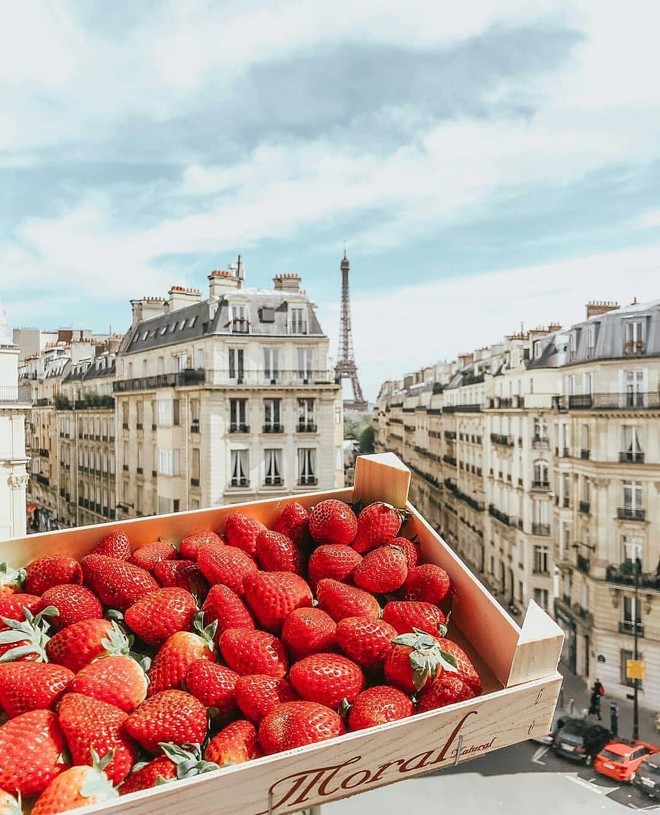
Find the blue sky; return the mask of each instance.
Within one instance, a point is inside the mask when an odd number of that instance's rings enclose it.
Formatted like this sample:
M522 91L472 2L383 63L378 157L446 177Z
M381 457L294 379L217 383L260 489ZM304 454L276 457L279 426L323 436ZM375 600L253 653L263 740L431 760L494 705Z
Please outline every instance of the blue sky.
M521 326L581 320L587 299L647 300L660 298L660 175L659 8L645 0L588 2L553 0L470 0L461 4L419 0L414 5L388 0L177 2L108 3L89 0L25 1L5 5L0 36L0 293L10 324L127 329L131 298L165 293L172 283L206 287L206 275L243 255L249 285L269 286L275 272L299 272L336 351L340 289L339 262L345 240L351 261L354 343L363 389L373 399L382 380L490 342Z

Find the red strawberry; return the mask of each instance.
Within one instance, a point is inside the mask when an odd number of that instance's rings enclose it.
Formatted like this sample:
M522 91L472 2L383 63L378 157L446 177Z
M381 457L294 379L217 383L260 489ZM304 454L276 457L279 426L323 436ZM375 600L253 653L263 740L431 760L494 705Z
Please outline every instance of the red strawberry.
M41 595L54 586L65 584L82 584L82 571L79 562L73 558L63 555L44 555L31 562L26 568L25 591L35 595Z
M156 654L148 674L150 682L148 695L152 696L164 690L173 689L182 687L188 669L193 662L200 659L215 661L215 646L213 639L216 627L216 622L204 628L200 611L194 622L195 633L182 631L175 633L168 638Z
M273 572L280 571L288 571L300 574L302 569L302 557L298 546L286 535L274 531L266 530L258 535L256 542L256 558L262 569Z
M10 719L31 710L52 709L61 697L74 677L74 673L61 666L36 662L14 662L0 665L0 707Z
M198 564L205 578L212 584L222 583L234 591L238 596L243 596L243 580L246 574L252 571L257 571L257 564L251 557L239 548L228 546L220 547L202 543L198 551Z
M480 678L470 659L465 653L462 648L452 641L446 638L436 638L443 653L444 658L451 663L454 667L458 675L471 689L475 695L480 695L483 690Z
M381 668L387 655L392 647L391 643L397 636L396 629L383 620L363 617L348 617L341 620L337 625L335 638L338 646L344 654L365 670L372 670Z
M32 810L33 815L55 815L78 808L90 806L104 802L116 797L118 793L103 771L106 764L104 759L96 766L79 766L71 767L53 780L36 801Z
M382 685L369 688L359 695L351 707L349 713L348 722L350 730L354 731L376 726L405 718L412 715L414 710L411 698L396 688Z
M447 572L437 565L428 563L417 566L410 570L402 589L403 596L407 600L418 600L436 605L440 605L450 592L450 581Z
M154 568L153 573L162 587L176 587L185 589L202 601L208 592L208 584L196 562L189 560L169 560L159 562Z
M118 784L127 776L137 759L137 751L135 746L123 733L123 728L128 718L128 714L111 704L77 693L67 693L60 703L58 711L59 722L75 765L92 765L91 749L102 759L112 752L112 757L105 771L114 784Z
M75 584L62 584L47 590L43 595L40 602L36 607L38 612L51 605L58 610L58 615L51 618L51 624L54 630L60 630L77 622L88 619L101 619L103 615L103 606L95 594L84 586Z
M11 719L0 727L0 789L15 795L19 793L23 797L30 797L41 793L55 777L67 769L69 763L63 760L63 753L65 746L64 737L58 723L56 714L47 710L33 710Z
M215 709L219 715L224 717L236 712L237 706L235 689L240 676L230 669L204 659L198 659L190 664L185 675L185 683L187 690L207 707Z
M277 706L262 721L259 728L259 741L263 751L267 755L322 741L342 735L346 732L342 719L335 711L321 704L305 701L292 701Z
M172 587L158 589L144 596L126 610L124 617L125 622L134 633L148 644L154 646L160 646L173 634L179 631L185 631L189 629L197 612L197 608L194 597L184 589Z
M329 544L348 545L353 541L358 528L356 516L351 507L342 501L335 499L326 499L317 504L311 511L309 517L309 530L312 537L317 544Z
M163 541L154 541L140 547L133 551L129 559L132 564L151 572L152 572L158 562L172 560L177 557L177 552L175 547L168 543Z
M361 561L361 556L350 547L343 545L328 544L319 546L311 555L308 564L308 577L313 590L322 578L328 578L343 582L350 582L354 571Z
M286 618L283 625L281 637L294 661L319 652L331 651L335 649L335 637L336 623L326 612L319 608L300 608L291 612Z
M197 553L200 545L205 544L210 544L219 546L224 544L223 539L217 534L209 529L192 533L183 538L179 546L179 551L182 558L194 561L197 559Z
M7 561L0 561L0 604L3 597L20 592L26 576L25 569L12 567Z
M41 602L41 597L36 595L21 593L14 593L6 595L0 595L0 618L7 618L18 621L24 620L24 609L28 609L31 613L37 613L37 609ZM7 630L8 626L0 620L0 631Z
M390 505L382 502L374 502L366 507L360 512L357 522L357 531L352 544L356 551L363 553L392 541L399 533L402 522L402 513Z
M254 571L245 576L243 583L247 604L259 625L265 629L276 633L280 632L285 619L290 612L298 608L312 606L313 596L309 587L302 577L291 572L268 572Z
M403 549L406 556L408 568L409 570L418 565L420 554L419 545L412 540L401 537L395 537L390 543Z
M265 631L240 629L228 629L221 634L219 641L219 645L222 656L227 665L240 675L255 674L265 674L277 677L284 677L288 669L288 660L283 643L275 636Z
M242 513L236 512L228 515L225 524L224 534L228 545L239 549L245 552L253 559L256 553L256 540L258 535L267 529L263 523Z
M299 699L298 695L292 686L286 679L260 674L252 674L240 677L236 685L236 701L242 714L250 721L259 724L264 717L279 704Z
M253 724L245 720L239 720L228 725L212 738L204 752L204 758L208 761L214 762L221 767L231 764L240 764L260 756L261 752L258 742L257 731Z
M165 690L150 697L129 716L125 724L125 730L131 738L135 739L146 751L157 756L161 751L160 743L171 742L179 746L190 744L200 744L205 740L208 728L206 707L192 695L180 690Z
M129 649L128 641L116 624L106 620L93 619L82 621L69 626L55 634L46 645L46 652L49 660L64 666L77 673L86 665L101 656L110 653L128 653Z
M402 586L408 573L407 561L406 556L402 549L394 546L381 546L368 552L353 572L353 580L356 586L373 593L383 594L395 591Z
M185 778L218 769L218 765L203 759L200 746L196 744L188 744L186 749L173 744L164 743L160 745L164 754L131 773L120 787L119 794L124 795L141 790L150 788L172 780Z
M425 631L431 635L446 632L445 621L445 616L439 608L432 604L420 601L391 601L386 604L383 610L382 618L396 629L398 633L412 632L415 628Z
M254 629L255 625L252 615L238 595L225 585L217 584L212 586L202 606L206 626L212 622L217 621L216 639L225 630L229 628L241 628Z
M461 676L444 671L425 686L419 695L417 709L421 713L475 697L475 692Z
M69 692L86 695L112 705L128 713L132 711L146 699L148 682L143 669L134 658L124 655L110 655L96 660L80 670L69 686Z
M159 586L152 575L147 571L124 560L100 554L90 554L83 558L81 562L85 584L98 596L105 606L125 611L131 605L151 591L157 590Z
M384 675L387 682L408 693L412 693L422 689L428 681L433 679L443 670L451 672L456 672L451 655L442 650L437 640L429 634L419 630L413 632L400 635L393 641L393 645L384 662Z
M292 502L286 505L273 527L274 531L281 533L285 535L299 545L308 527L309 515L306 509L298 502Z
M377 600L370 594L362 590L331 579L321 579L318 584L316 590L319 607L326 612L337 622L345 617L356 616L364 616L376 618L380 616L380 607Z
M118 559L127 560L131 555L131 549L129 541L126 535L120 531L116 531L110 533L94 546L90 553L102 555Z
M323 704L336 710L345 698L351 704L366 687L365 677L359 666L342 655L331 653L319 653L307 657L291 666L289 678L294 688L303 699Z

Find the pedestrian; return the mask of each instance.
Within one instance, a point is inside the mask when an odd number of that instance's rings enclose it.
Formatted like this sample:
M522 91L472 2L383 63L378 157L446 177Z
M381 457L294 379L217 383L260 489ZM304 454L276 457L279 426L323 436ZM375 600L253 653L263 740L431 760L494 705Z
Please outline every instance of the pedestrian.
M597 677L591 689L591 694L589 712L590 715L596 715L599 721L601 719L601 696L603 696L605 692L604 687Z

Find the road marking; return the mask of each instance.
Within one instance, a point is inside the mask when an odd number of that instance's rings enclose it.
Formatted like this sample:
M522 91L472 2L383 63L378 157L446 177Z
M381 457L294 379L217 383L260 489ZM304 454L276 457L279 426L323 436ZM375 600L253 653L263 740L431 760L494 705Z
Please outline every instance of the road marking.
M565 775L564 777L573 782L599 795L606 795L620 788L616 787L612 788L608 787L597 787L594 783L581 778L575 775Z
M535 752L531 759L532 762L541 765L545 766L546 762L540 760L548 751L550 749L549 746L540 746Z

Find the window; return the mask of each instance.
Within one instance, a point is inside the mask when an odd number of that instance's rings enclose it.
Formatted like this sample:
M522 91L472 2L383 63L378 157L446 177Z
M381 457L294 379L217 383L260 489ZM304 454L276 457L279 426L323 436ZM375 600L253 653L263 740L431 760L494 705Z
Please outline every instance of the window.
M644 326L642 321L631 321L624 322L625 332L624 354L628 354L643 353L644 349L644 341L643 330Z
M142 429L143 425L143 402L139 400L136 404L136 423L137 429Z
M173 411L172 425L177 426L180 424L180 400L174 399L172 403Z
M309 348L297 348L298 370L298 375L305 385L313 381L313 349Z
M129 423L129 405L128 401L122 401L122 423L124 429L128 429ZM87 433L87 429L85 426L85 434Z
M548 589L534 588L533 593L533 599L540 607L546 611L548 610Z
M563 508L570 508L570 475L566 474L562 474L561 479L561 486L562 500L561 504Z
M534 548L534 565L533 569L535 573L548 574L548 547L536 545Z
M248 487L249 483L248 450L231 450L231 480L230 482L232 487Z
M306 334L307 330L306 323L304 319L304 308L294 307L290 309L289 328L291 334Z
M161 336L165 335L168 329L168 325L164 325L160 328L159 332L160 336Z
M542 417L534 417L534 436L535 440L540 441L547 441L548 437L548 428L546 419Z
M550 531L548 507L548 503L546 501L538 500L532 500L532 534L539 535L549 535Z
M623 481L623 498L624 508L633 512L642 509L642 483L635 481Z
M264 432L277 432L281 430L281 424L280 420L281 410L281 399L264 399Z
M264 482L265 486L279 486L283 483L282 474L282 467L281 463L282 451L278 449L264 449L265 471L265 478Z
M298 448L298 485L316 485L316 468L315 466L316 450L312 448Z
M642 561L643 546L643 542L642 538L623 535L621 536L622 552L622 562L628 564L631 566L638 560Z
M542 460L538 460L534 462L534 481L533 486L537 488L549 487L549 474L547 461Z
M140 443L138 443L136 449L136 453L138 473L142 473L143 469L143 445Z
M583 394L588 395L592 395L593 377L592 373L583 373Z
M641 615L641 604L639 600L636 601L634 596L624 596L622 607L622 616L621 625L623 633L633 633L635 624L637 626L638 634L643 634Z
M248 432L249 428L247 424L247 399L230 399L230 432Z
M158 471L159 475L176 476L180 475L180 451L177 449L168 449L158 448Z
M279 352L277 348L269 347L263 347L264 357L264 379L272 384L276 383L279 375L279 367L278 360Z
M259 312L261 322L266 323L275 323L275 309L271 307L262 307Z
M143 489L142 485L138 485L136 491L136 511L138 515L141 515L143 511Z
M628 370L624 372L625 402L625 407L643 407L645 399L644 386L644 371L638 370Z
M176 355L177 369L179 372L183 372L188 366L188 357L186 353Z
M593 324L588 327L587 332L587 352L589 357L593 357L595 354L596 346L597 328L597 324Z
M173 400L170 398L158 398L158 425L163 426L172 426L173 422Z
M588 458L590 451L590 429L588 424L582 424L580 429L581 439L581 458Z
M231 305L231 329L232 333L248 333L249 329L249 321L247 317L246 305Z
M171 499L167 497L158 496L158 514L167 514L171 512Z
M200 448L192 448L191 471L191 478L197 480L197 485L199 484L200 472Z
M186 319L183 319L179 325L179 331L182 331L186 326Z
M307 432L316 432L315 415L315 399L298 399L298 431Z
M644 462L644 455L641 447L638 430L635 426L623 425L622 430L623 432L622 451L620 455L620 460L634 462Z
M244 349L229 348L229 378L237 380L237 384L242 384L244 379Z

